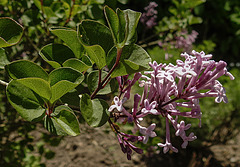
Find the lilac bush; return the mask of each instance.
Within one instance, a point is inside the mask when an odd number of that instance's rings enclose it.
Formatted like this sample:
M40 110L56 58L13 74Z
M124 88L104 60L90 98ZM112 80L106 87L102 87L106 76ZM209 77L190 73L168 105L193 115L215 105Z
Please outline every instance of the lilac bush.
M158 4L154 2L150 2L149 5L144 8L145 12L142 15L140 19L140 22L144 24L146 27L146 28L150 29L154 27L156 25L157 25L156 21L158 12L155 8L159 5Z
M148 127L141 126L141 123L147 115L163 116L166 121L166 138L165 143L158 143L158 146L163 148L163 152L166 153L170 150L174 152L178 152L177 148L172 145L170 138L170 125L172 125L175 130L175 135L180 137L183 141L181 147L186 148L189 142L197 139L193 132L187 133L186 131L192 126L181 119L183 117L194 118L199 119L199 127L201 127L201 116L202 114L199 103L199 98L210 97L215 97L215 102L219 104L222 100L224 103L228 103L225 90L221 83L217 79L222 76L225 75L229 76L232 81L235 77L227 71L226 62L222 61L217 62L211 59L212 55L201 52L200 53L193 50L191 55L187 53L182 53L181 56L184 60L177 60L175 65L171 64L158 64L156 61L148 63L152 70L150 71L145 71L143 75L140 72L135 74L132 80L128 79L128 75L119 77L116 78L119 85L119 95L115 97L112 104L109 109L114 120L120 123L133 123L134 127L133 132L139 131L141 135L137 136L132 135L121 132L116 124L111 122L110 123L117 134L119 142L123 152L127 154L128 159L131 159L132 149L138 153L142 153L142 150L134 146L131 142L139 141L146 144L150 136L152 138L157 136L154 130L157 126L154 122ZM135 94L133 108L128 110L124 107L124 103L129 100L131 88L137 80L139 82L139 86L144 88L142 95ZM190 109L188 111L181 112L182 107Z

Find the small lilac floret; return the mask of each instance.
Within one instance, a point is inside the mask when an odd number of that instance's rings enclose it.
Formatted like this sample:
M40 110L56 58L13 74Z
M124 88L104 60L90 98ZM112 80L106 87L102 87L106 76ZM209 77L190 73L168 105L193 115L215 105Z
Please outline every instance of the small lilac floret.
M144 105L145 109L144 107L141 112L144 114L150 114L157 115L158 113L159 112L155 109L157 105L157 102L155 101L151 102L151 103L150 105L148 99L145 99L144 101Z
M163 147L163 150L164 154L168 152L169 150L169 149L176 153L178 152L178 149L173 146L172 145L171 143L167 142L164 144L160 143L156 144L160 147Z
M187 124L185 127L185 122L183 121L181 121L180 124L177 125L177 129L178 128L175 134L176 136L180 136L185 135L185 130L188 130L191 126L191 124Z
M112 112L115 108L119 111L121 112L123 109L123 105L122 107L123 101L122 99L121 102L117 96L115 96L113 100L114 104L110 106L109 110L108 111Z
M157 136L155 132L153 132L154 128L155 130L156 124L152 123L154 124L151 124L148 128L144 127L141 127L139 124L140 128L139 130L141 134L145 135L143 141L144 144L146 144L150 136L151 137L156 137Z

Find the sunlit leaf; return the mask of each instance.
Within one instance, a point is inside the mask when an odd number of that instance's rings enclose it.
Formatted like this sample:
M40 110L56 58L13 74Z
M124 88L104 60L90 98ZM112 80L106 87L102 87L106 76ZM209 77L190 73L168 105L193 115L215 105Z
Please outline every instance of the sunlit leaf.
M42 107L44 103L44 102L41 97L34 92L29 88L23 85L17 81L16 80L12 80L7 87L6 92L7 97L10 103L17 111L22 117L24 119L28 121L37 121L42 119L44 115L45 111L46 110Z
M83 74L78 71L68 67L64 67L53 70L49 75L50 79L51 92L52 90L52 96L50 100L50 103L52 103L59 99L65 94L72 90L76 87L82 82L84 78Z
M26 60L20 60L12 62L4 67L10 77L13 79L18 79L23 78L34 77L43 79L47 81L49 80L49 76L48 75L42 68L42 67L30 61Z
M85 59L86 61L84 62L80 60L75 58L69 59L63 63L63 67L70 67L77 70L81 72L85 71L91 67L92 67L92 65L90 61L91 60L86 60L89 59L85 56L83 56L87 58Z

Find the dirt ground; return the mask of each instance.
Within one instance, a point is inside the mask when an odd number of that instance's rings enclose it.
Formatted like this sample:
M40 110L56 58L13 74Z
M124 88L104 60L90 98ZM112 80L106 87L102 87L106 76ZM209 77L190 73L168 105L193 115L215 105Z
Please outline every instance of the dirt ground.
M182 150L178 154L172 153L167 154L159 153L161 154L145 155L133 154L131 161L127 160L126 155L122 153L119 145L116 138L115 134L111 131L109 127L94 128L89 128L88 126L84 126L81 130L82 133L79 136L73 137L68 136L63 138L58 146L46 146L51 150L55 152L54 158L50 159L42 158L42 162L46 164L47 167L141 167L174 167L178 166L189 167L240 167L240 135L233 139L229 141L224 145L215 145L208 148L203 148L200 150L190 148Z

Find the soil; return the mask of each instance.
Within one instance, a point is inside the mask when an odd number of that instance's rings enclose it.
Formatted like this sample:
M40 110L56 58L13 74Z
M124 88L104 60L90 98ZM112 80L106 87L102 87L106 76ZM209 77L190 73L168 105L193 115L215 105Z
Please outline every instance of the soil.
M45 163L47 167L141 167L174 167L178 166L189 167L240 167L240 135L224 144L214 145L213 146L199 149L189 147L188 149L180 150L180 152L176 154L171 152L167 154L160 153L158 154L147 154L141 155L134 153L131 161L127 160L126 156L121 150L115 134L111 131L109 127L93 128L89 128L88 126L84 126L81 130L82 133L78 136L74 137L67 136L63 138L58 146L46 146L55 153L54 158L50 159L42 158L42 163ZM40 136L42 134L39 132L35 132L34 136ZM38 135L35 133L39 133Z

